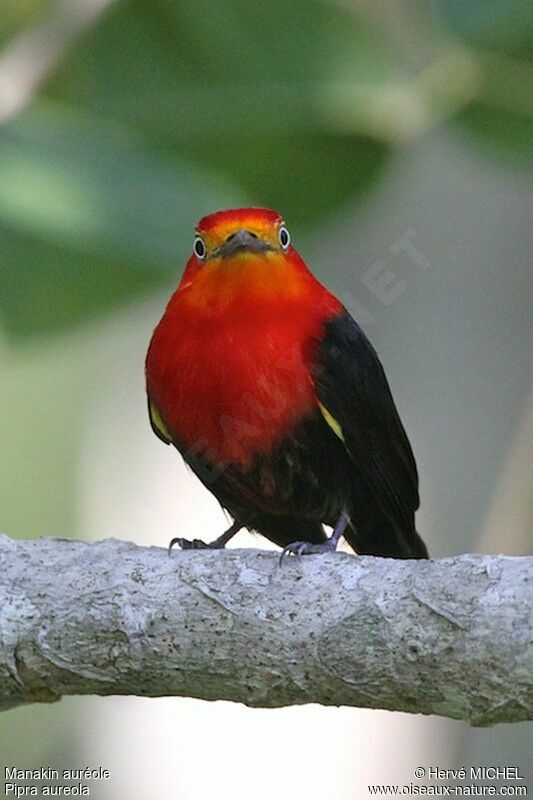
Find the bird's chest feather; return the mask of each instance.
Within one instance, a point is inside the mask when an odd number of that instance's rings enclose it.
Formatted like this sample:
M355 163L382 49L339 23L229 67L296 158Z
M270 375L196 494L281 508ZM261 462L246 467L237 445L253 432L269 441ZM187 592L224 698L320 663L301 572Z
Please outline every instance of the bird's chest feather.
M323 319L315 313L292 309L292 313L261 318L261 314L229 321L212 319L202 324L177 324L156 329L149 356L149 392L166 424L182 450L190 448L214 464L231 462L246 467L259 454L269 452L317 407L311 368L315 344L323 331Z

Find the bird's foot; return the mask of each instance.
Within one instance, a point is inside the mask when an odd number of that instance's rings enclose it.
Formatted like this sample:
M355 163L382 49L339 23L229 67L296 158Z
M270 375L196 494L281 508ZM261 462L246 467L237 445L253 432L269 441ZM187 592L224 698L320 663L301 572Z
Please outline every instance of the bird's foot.
M286 555L296 555L321 554L334 552L336 548L336 543L330 539L326 541L318 544L305 541L295 541L284 547L280 556L280 565Z
M230 540L243 526L243 522L236 520L226 531L211 543L207 543L198 539L191 540L179 537L173 538L169 544L168 551L170 556L173 546L177 545L184 550L223 549Z
M332 534L326 541L319 543L313 543L305 541L296 541L291 543L284 548L280 556L280 566L284 557L291 554L295 555L322 554L336 551L339 541L349 523L349 517L344 511L338 519L335 526Z
M177 545L184 550L223 549L226 543L216 540L211 543L207 543L201 540L197 539L190 540L185 538L175 537L170 541L168 548L169 555L170 555L172 548Z

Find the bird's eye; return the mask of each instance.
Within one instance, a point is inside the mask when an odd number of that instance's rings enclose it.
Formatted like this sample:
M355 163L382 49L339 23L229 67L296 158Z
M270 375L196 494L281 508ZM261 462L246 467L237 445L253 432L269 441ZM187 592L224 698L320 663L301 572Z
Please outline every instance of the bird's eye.
M278 235L279 241L281 246L283 250L287 250L290 244L290 234L287 228L283 225L279 227Z
M194 240L193 249L194 253L199 260L203 260L206 256L206 248L203 240L200 236L196 236Z

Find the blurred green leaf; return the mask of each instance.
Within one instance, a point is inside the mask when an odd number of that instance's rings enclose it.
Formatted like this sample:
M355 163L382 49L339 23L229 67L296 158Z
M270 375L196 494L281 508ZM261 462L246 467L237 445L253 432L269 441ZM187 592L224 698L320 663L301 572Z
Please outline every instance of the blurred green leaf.
M533 31L533 5L523 0L466 0L437 0L436 7L454 33L470 44L483 49L510 55L514 57L527 58L531 53L531 39Z
M262 205L278 209L292 226L310 226L316 221L318 225L336 208L364 192L372 184L384 162L388 149L384 144L368 137L344 136L324 131L306 135L286 134L282 136L244 137L240 139L238 148L229 148L224 152L225 168L244 189ZM191 142L189 154L197 153L198 160L219 170L220 149L215 142Z
M298 121L306 127L315 125L320 111L313 107L313 86L319 81L353 80L359 83L382 82L397 76L402 64L391 52L390 44L362 14L349 13L319 0L274 0L267 4L252 4L244 0L200 0L193 4L184 0L127 0L112 7L101 24L89 33L48 87L52 95L81 103L95 111L145 124L165 133L173 141L195 133L217 136L219 125L238 134L244 121L248 131L264 124L286 128Z
M530 161L533 154L533 66L525 62L516 62L506 57L486 56L480 60L483 68L482 83L479 92L479 97L460 113L459 121L470 135L474 134L478 142L517 167L523 167L526 160Z
M484 4L476 0L444 0L438 4L438 8L453 32L474 49L479 71L477 96L458 115L458 121L464 130L487 150L520 168L532 156L533 140L533 68L531 61L533 38L533 5L522 0L485 0Z
M117 129L66 113L40 108L0 129L0 244L0 315L11 334L30 334L53 330L84 320L181 271L196 220L208 210L241 202L242 194L217 180L161 153L152 153L132 136Z
M196 219L217 208L248 202L278 208L294 228L313 227L344 204L362 196L375 181L393 143L407 139L455 113L466 132L518 163L530 145L526 104L529 90L521 78L527 39L526 14L516 1L489 0L493 16L481 13L478 2L452 0L420 7L403 21L410 26L434 9L428 41L438 63L449 52L469 67L466 77L456 69L451 100L449 72L435 69L432 80L421 82L386 12L321 0L275 0L267 4L251 4L246 0L126 0L114 3L64 57L27 113L0 130L0 254L4 266L0 312L12 334L33 334L75 324L181 272ZM11 32L44 19L48 0L9 1L0 12Z
M0 11L0 47L9 41L17 34L26 30L29 26L38 24L46 19L47 15L53 4L53 0L1 0Z
M238 182L257 204L277 206L293 224L307 224L364 191L374 178L389 149L367 132L376 133L374 121L366 118L364 101L346 115L349 121L340 132L335 126L328 97L345 84L378 92L383 82L396 80L402 64L391 53L385 38L361 16L316 0L275 0L267 5L251 4L245 0L201 0L193 5L182 0L130 0L114 7L100 26L95 29L47 88L50 96L75 103L103 117L116 119L147 136L152 146L193 160L201 168L209 167L213 173Z
M0 213L6 222L56 243L74 245L104 257L117 256L131 259L134 263L164 267L188 246L194 223L205 211L236 200L240 194L209 174L203 174L182 161L151 150L129 133L100 123L98 119L81 117L59 111L35 110L0 129Z
M181 271L195 220L214 209L250 202L278 207L295 227L312 223L367 189L382 164L389 148L365 133L365 114L356 109L354 133L333 129L323 95L343 81L374 85L391 78L398 66L381 36L358 16L315 0L275 1L267 6L251 5L243 0L201 1L193 6L183 0L130 0L113 5L97 26L81 40L49 80L41 103L0 131L0 223L3 229L1 257L7 269L2 278L0 312L11 333L32 334L77 323Z
M515 168L522 168L532 163L533 155L533 126L531 118L524 114L514 113L510 111L503 113L492 106L478 102L472 104L460 114L458 120L473 140L474 136L477 144L481 143L487 151L504 159Z
M157 284L161 278L153 269L137 267L126 260L93 257L82 249L53 243L0 225L0 256L4 267L0 271L0 320L11 335L23 336L52 333L90 319L96 314L105 313L126 299L137 296ZM180 271L175 267L176 275Z

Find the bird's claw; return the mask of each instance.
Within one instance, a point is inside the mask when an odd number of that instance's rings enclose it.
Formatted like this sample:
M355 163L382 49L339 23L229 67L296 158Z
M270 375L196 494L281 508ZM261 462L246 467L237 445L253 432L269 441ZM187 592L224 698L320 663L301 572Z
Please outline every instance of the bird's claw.
M328 540L325 542L315 544L305 541L295 541L283 548L280 557L280 565L286 555L296 555L321 554L334 551L335 547L333 543Z
M191 540L179 537L176 537L171 540L168 547L169 556L173 547L177 545L183 550L192 550L209 549L213 546L203 541L198 539Z

